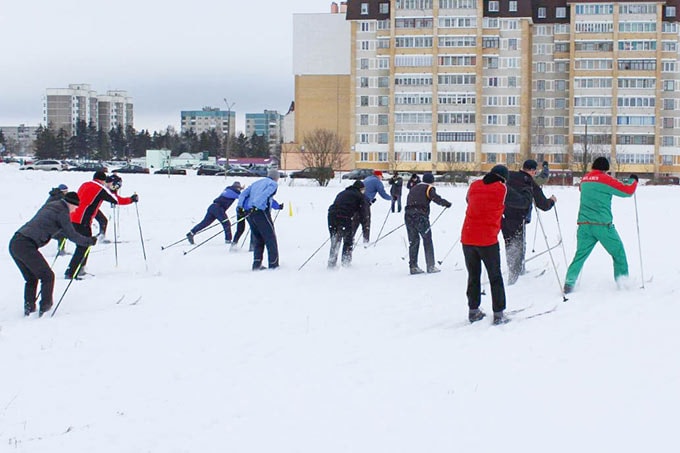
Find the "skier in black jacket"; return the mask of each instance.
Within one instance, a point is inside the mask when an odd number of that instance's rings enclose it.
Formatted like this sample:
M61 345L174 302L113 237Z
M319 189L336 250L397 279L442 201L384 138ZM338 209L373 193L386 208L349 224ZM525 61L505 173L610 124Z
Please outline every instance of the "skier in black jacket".
M10 254L21 272L25 280L24 297L24 313L26 317L36 310L36 293L38 281L41 282L40 316L50 309L53 302L54 274L38 249L47 244L53 236L61 234L82 247L88 247L96 244L96 239L81 235L76 232L70 220L69 213L74 211L79 203L78 195L74 192L68 192L63 199L48 203L41 207L33 218L19 229L10 240L9 247Z
M365 186L361 180L358 180L337 195L333 203L329 208L328 213L328 226L331 239L331 245L328 263L328 268L333 268L336 266L340 245L343 244L341 264L346 267L350 265L352 260L352 254L354 243L354 233L352 219L356 214L359 223L362 227L362 231L365 238L368 234L367 230L368 226L365 215L367 199L364 195Z
M429 219L430 209L430 202L434 201L435 203L448 208L452 206L450 202L440 197L437 193L432 183L434 183L434 177L432 173L425 173L423 176L423 182L412 187L409 192L405 208L405 222L409 243L409 265L411 274L420 274L424 271L417 266L420 238L422 235L427 268L427 273L435 273L440 271L435 265L434 251L431 231Z
M509 172L507 183L508 190L505 202L505 208L501 226L505 244L508 269L508 285L514 284L524 269L526 242L526 224L530 221L532 202L536 204L537 208L546 211L550 210L556 202L556 197L552 194L550 198L546 198L540 186L532 179L537 172L537 161L530 159L524 162L522 170Z

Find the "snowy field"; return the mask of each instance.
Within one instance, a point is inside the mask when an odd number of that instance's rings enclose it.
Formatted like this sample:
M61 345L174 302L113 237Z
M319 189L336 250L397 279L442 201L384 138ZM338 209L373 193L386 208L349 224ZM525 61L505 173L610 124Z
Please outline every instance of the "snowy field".
M530 306L505 326L492 326L490 318L468 326L465 292L466 275L459 238L465 207L466 186L437 186L438 193L454 203L433 226L436 259L441 260L453 245L438 274L409 276L404 227L369 248L357 249L351 269L326 270L327 245L299 272L298 267L327 239L326 212L335 195L350 183L334 179L326 189L307 181L281 181L276 199L286 205L276 220L281 269L253 273L247 247L230 254L220 235L189 254L187 242L162 251L161 247L179 239L202 218L209 204L233 178L202 176L123 175L122 195L140 194L138 209L147 259L143 255L135 205L121 207L117 266L113 244L98 244L92 251L87 269L97 277L73 283L55 317L23 318L23 281L6 248L12 234L40 208L50 188L64 182L74 190L92 174L18 171L16 166L0 165L0 235L3 239L0 314L0 451L65 453L80 452L282 452L325 453L348 452L674 452L676 416L680 405L680 364L678 360L680 306L676 211L680 194L678 187L640 187L637 196L642 260L639 253L634 198L613 200L614 221L626 246L631 274L627 288L617 289L609 256L598 245L588 261L574 293L563 303L560 286L576 247L577 187L547 187L558 199L559 228L554 210L540 215L550 244L563 235L564 245L553 250L556 274L547 253L526 264L531 272L507 289L508 310ZM388 214L389 202L379 199L373 207L372 241L387 217L384 233L402 224L404 215ZM534 244L536 216L528 228L528 258L547 248L541 230ZM68 284L62 277L68 259L56 260L55 304ZM51 263L56 243L40 249ZM490 296L483 296L482 309L491 312ZM198 241L218 231L217 227L196 237ZM432 221L442 209L432 204ZM530 317L556 307L552 313Z

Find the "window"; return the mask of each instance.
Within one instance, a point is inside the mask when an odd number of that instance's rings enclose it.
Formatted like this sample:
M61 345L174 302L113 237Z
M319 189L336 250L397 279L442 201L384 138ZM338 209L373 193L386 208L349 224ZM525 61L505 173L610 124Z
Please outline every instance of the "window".
M369 123L369 116L366 114L361 114L360 117L360 125L365 126L367 126Z
M369 13L369 4L367 3L361 3L361 10L360 14L363 15L368 15Z
M547 10L547 8L545 7L539 7L538 10L538 18L546 18Z
M361 58L360 61L360 69L365 70L369 69L369 59L365 58Z
M388 14L389 12L389 3L380 3L379 8L380 15L381 14Z
M509 12L517 12L517 6L518 2L516 1L509 1Z
M361 96L360 99L360 105L363 106L368 106L369 104L369 97L367 96Z
M384 114L379 114L378 117L378 125L379 125L383 126L388 125L388 115Z
M666 16L669 17L675 17L676 15L676 7L674 6L666 6Z
M663 91L674 91L675 89L675 85L674 80L664 80L663 83Z
M369 78L367 77L361 77L360 80L360 87L365 88L367 88L369 85Z
M389 104L389 97L387 96L379 96L378 99L378 105L381 106L388 106Z
M556 13L555 17L558 18L566 18L566 7L557 7L556 9Z
M499 1L489 1L488 4L488 11L491 12L498 12L499 10Z

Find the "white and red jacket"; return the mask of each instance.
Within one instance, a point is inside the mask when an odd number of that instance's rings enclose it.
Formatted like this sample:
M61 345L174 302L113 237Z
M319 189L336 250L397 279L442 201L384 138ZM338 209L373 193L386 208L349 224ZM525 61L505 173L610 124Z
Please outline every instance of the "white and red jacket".
M102 183L97 180L84 182L77 191L80 203L76 210L69 215L72 223L84 225L90 225L99 208L103 201L106 201L114 204L127 205L133 202L131 198L127 197L121 197L111 191Z

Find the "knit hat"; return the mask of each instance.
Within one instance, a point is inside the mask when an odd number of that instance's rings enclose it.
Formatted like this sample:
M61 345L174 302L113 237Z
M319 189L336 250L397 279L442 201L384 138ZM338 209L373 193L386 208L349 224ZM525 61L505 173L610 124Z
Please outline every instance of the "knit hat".
M428 173L424 173L422 180L425 183L430 184L434 183L434 175L430 172L426 172Z
M68 189L67 185L63 184L59 184L57 188L59 190L64 192L68 191Z
M69 192L67 193L66 193L63 199L68 203L75 206L79 206L80 202L78 195L76 192Z
M231 187L236 189L241 190L243 189L243 186L241 185L239 181L235 181L231 186Z
M505 181L507 181L509 174L508 168L506 166L502 165L498 164L500 165L496 165L491 169L490 173L494 173L500 177Z
M383 175L382 171L378 170L374 170L373 174L378 177L381 178L383 177Z
M358 189L362 189L365 188L365 187L364 183L360 180L356 180L352 185L351 187L354 187Z
M93 180L97 180L104 181L106 180L106 173L102 171L97 171L94 173Z
M600 170L604 172L608 171L610 167L608 159L605 157L597 157L592 164L592 169L595 170Z
M280 176L279 173L280 172L276 169L270 169L269 171L268 169L267 177L275 181L278 181Z
M536 170L538 165L536 161L532 159L529 159L525 161L523 165L523 169L528 170Z

